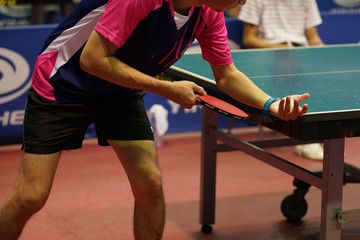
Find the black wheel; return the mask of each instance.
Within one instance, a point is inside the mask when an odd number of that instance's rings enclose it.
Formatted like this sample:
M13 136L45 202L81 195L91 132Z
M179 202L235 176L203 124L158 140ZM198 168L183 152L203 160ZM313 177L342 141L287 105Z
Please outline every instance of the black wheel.
M201 231L205 233L210 233L212 230L212 226L205 224L206 225L202 225Z
M284 198L281 204L281 210L283 215L290 221L299 221L306 214L307 210L307 203L305 199L303 198L296 197L296 196L292 194Z

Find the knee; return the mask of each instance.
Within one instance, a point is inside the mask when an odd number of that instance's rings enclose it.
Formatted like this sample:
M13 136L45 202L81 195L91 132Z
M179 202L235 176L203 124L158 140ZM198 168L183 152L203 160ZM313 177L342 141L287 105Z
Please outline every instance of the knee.
M156 169L151 170L153 171L148 171L135 179L132 183L132 187L135 199L139 200L143 200L147 201L151 199L156 199L160 197L162 197L163 193L162 188L162 175L160 171Z
M16 202L20 209L21 209L25 212L29 212L29 213L33 214L41 210L45 204L47 200L49 195L49 191L40 187L30 187L32 188L22 189L17 195Z

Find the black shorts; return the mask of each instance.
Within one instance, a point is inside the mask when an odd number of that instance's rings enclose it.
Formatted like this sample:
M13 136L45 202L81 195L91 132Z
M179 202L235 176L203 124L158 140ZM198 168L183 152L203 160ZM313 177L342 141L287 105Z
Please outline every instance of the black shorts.
M67 150L81 148L83 140L90 124L94 124L96 131L99 145L103 146L108 145L107 140L154 140L152 129L144 106L143 98L143 94L129 94L97 103L63 103L50 100L43 98L32 89L28 93L24 121L23 151L38 154L48 154L57 152L63 150Z

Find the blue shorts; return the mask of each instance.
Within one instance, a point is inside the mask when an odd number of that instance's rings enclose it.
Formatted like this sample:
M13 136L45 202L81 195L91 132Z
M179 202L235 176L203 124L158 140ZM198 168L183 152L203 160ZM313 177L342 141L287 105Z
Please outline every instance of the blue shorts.
M106 140L154 140L152 129L144 106L143 96L144 92L140 91L105 100L94 103L65 103L49 100L42 97L31 88L28 93L28 97L25 111L24 124L23 151L36 154L48 154L57 152L63 150L67 150L81 148L83 140L90 124L94 124L96 131L99 145L105 146L110 144Z

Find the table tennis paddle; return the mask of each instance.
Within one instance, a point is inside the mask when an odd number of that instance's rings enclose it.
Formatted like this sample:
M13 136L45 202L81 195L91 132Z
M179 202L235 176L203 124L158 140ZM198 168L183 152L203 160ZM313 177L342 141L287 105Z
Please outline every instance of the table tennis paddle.
M227 116L236 119L242 120L246 119L248 115L245 112L238 108L222 100L217 98L210 95L197 95L197 96L196 100L202 105L209 108L210 109Z

